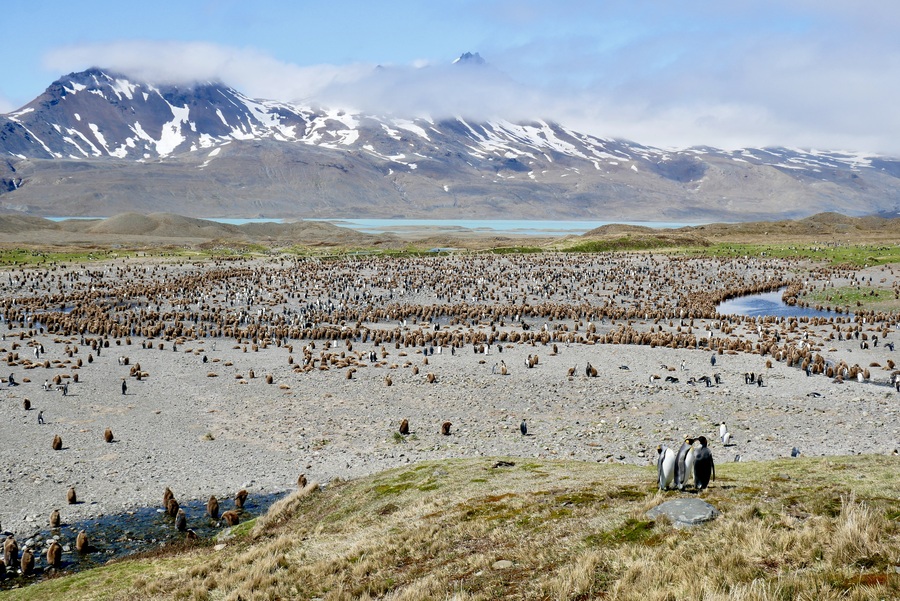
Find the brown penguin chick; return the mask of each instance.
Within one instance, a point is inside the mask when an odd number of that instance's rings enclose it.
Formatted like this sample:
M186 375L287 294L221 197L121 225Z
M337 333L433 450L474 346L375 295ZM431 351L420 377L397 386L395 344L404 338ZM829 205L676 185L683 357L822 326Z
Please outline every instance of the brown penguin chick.
M104 434L104 438L105 442L110 443L112 443L114 439L113 434L110 428L106 428Z
M31 408L31 402L29 399L25 398L24 400L23 398L23 407L25 411L29 411Z
M297 481L298 487L298 488L302 489L306 487L308 483L307 478L304 474L300 474Z
M51 512L49 521L51 528L58 528L61 522L61 518L59 510L55 509Z
M178 509L175 520L175 526L178 531L183 532L187 530L186 515L183 509Z
M70 487L67 492L67 500L68 504L77 504L77 497L76 492L74 487Z
M199 537L194 530L190 529L187 529L185 539L189 541L192 541L199 540Z
M62 449L62 440L60 436L59 435L55 435L52 442L51 447L53 450L58 451Z
M174 497L170 497L168 501L166 507L166 513L171 517L176 517L179 510L179 505L177 501Z
M12 567L18 560L18 545L14 537L11 535L6 538L4 544L3 553L4 565Z
M441 429L441 434L444 435L450 435L452 423L448 421L447 421L442 424Z
M86 534L85 530L80 530L76 538L75 547L76 551L80 553L84 553L88 552L88 538Z
M48 548L46 552L46 562L52 567L57 569L61 566L62 546L57 541L53 541Z
M22 552L20 565L22 574L26 576L31 574L33 571L35 562L33 553L30 548L26 547L24 551Z
M227 526L233 526L238 524L240 520L239 516L237 512L233 510L230 510L223 513L222 516L223 521L225 522Z
M166 487L163 494L163 506L165 509L168 505L168 503L169 499L174 498L174 495L172 491L171 491L169 487Z
M217 499L215 496L211 496L208 501L206 505L206 509L209 516L214 520L219 519L219 504Z
M245 503L249 493L244 488L236 494L234 502L237 509L243 509Z
M404 435L408 435L409 433L409 424L407 419L403 419L400 424L399 430L400 434Z

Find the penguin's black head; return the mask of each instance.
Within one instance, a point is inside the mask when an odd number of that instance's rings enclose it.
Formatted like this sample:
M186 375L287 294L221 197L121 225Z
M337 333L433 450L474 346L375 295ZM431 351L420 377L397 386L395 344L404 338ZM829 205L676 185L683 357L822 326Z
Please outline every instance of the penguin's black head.
M700 443L702 447L706 447L708 443L707 439L703 436L702 435L697 438L697 439Z

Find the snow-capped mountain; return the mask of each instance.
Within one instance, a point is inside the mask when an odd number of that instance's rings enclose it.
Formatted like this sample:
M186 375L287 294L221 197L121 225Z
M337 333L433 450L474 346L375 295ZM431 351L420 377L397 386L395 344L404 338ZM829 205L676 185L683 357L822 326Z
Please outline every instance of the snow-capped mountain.
M338 217L342 216L580 218L628 220L731 220L803 216L822 211L862 214L895 210L900 203L900 161L840 152L815 152L774 148L731 151L703 148L669 151L580 133L548 121L519 122L387 117L249 98L217 81L188 86L156 85L97 69L62 77L28 105L0 118L0 203L4 209L51 215L106 215L126 210L169 211L196 216ZM467 66L484 64L479 54L466 54L458 61Z

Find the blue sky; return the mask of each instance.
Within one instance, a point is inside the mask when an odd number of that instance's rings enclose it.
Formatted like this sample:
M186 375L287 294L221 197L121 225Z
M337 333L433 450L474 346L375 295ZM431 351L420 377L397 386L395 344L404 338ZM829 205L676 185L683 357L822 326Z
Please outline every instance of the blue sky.
M773 145L852 150L900 155L900 2L881 0L681 0L593 0L393 0L389 1L157 0L151 3L6 0L0 50L6 59L0 84L0 113L25 105L62 74L96 66L158 81L220 80L253 97L309 102L384 113L443 116L457 114L474 118L553 119L577 130L664 147L711 145L727 148ZM449 63L464 51L479 52L490 64L482 70L455 70Z

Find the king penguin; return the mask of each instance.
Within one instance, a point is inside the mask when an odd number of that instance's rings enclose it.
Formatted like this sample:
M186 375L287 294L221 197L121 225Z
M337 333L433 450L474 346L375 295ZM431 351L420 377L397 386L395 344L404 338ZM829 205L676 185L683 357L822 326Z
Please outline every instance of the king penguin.
M527 436L527 426L526 421L527 420L523 419L520 424L520 431L523 436Z
M685 464L688 453L692 446L695 439L686 437L676 456L674 486L680 490L683 489L687 479L686 466Z
M697 440L701 443L701 448L696 451L696 456L694 464L694 480L696 488L699 490L709 487L710 478L715 479L715 468L712 454L707 446L708 442L704 436L700 436Z
M696 450L692 443L687 452L685 459L685 467L684 478L682 484L682 489L687 486L688 482L694 481L694 467L696 456Z
M666 490L672 484L674 477L675 453L672 449L665 446L658 446L658 460L657 464L660 490Z

